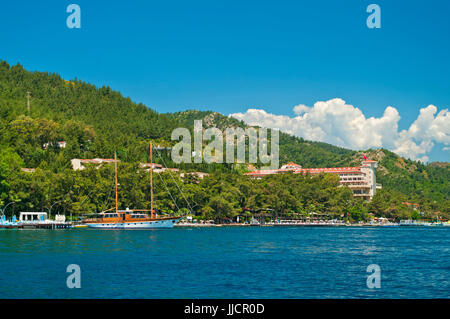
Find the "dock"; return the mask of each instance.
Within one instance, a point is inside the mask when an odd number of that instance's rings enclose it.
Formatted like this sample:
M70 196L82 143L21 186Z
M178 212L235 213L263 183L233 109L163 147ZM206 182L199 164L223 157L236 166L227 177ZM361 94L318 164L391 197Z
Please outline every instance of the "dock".
M18 225L18 228L27 229L68 229L73 227L71 223L23 223Z
M68 222L67 223L64 215L55 215L55 220L49 219L47 217L47 212L20 212L18 223L17 221L18 228L27 229L64 229L73 228L72 223Z
M21 224L13 225L0 225L0 229L66 229L73 228L72 224L70 223L19 223Z
M15 229L22 228L22 226L20 225L0 225L0 229Z

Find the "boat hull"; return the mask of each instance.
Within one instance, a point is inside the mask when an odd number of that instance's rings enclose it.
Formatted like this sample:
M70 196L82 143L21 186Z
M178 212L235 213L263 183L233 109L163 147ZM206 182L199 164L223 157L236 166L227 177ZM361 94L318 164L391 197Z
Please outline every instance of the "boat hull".
M179 219L165 219L163 220L156 220L139 222L119 223L97 223L87 224L88 228L101 229L144 229L167 228L173 228L175 223Z

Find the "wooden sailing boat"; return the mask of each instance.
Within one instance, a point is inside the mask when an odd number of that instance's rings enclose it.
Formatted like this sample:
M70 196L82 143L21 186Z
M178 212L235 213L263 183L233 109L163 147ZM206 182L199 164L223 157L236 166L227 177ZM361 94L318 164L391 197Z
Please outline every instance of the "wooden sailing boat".
M89 228L104 229L142 229L165 228L172 228L176 222L181 218L177 217L159 217L155 214L153 206L153 172L152 149L152 142L150 142L150 199L151 205L150 210L131 210L127 208L126 210L118 210L118 185L117 162L117 154L114 155L115 169L115 207L101 213L99 218L85 220L84 223L88 225ZM147 212L151 212L149 216Z

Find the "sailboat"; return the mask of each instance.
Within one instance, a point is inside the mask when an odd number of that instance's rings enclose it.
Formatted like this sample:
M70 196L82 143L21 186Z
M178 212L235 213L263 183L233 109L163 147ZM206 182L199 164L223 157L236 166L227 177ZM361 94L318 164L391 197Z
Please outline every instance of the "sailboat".
M118 195L117 162L117 154L114 155L115 171L115 208L112 208L101 213L99 218L87 219L83 222L90 228L101 229L142 229L165 228L173 228L174 225L181 217L159 217L155 212L153 206L153 181L152 142L150 142L150 193L151 205L150 210L131 210L128 208L125 210L118 210ZM150 215L146 213L150 211Z

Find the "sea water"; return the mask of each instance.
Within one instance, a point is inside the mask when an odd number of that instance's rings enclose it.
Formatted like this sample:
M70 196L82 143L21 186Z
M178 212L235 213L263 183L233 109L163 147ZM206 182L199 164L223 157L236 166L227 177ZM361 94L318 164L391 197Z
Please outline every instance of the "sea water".
M208 228L185 228L142 230L103 230L81 229L59 230L0 230L0 298L450 298L450 227L444 227L316 227L212 227ZM367 266L377 264L380 269L380 288L368 288L367 279L371 274L367 272ZM67 279L72 274L66 270L68 265L78 265L80 270L79 276L81 288L68 288Z

